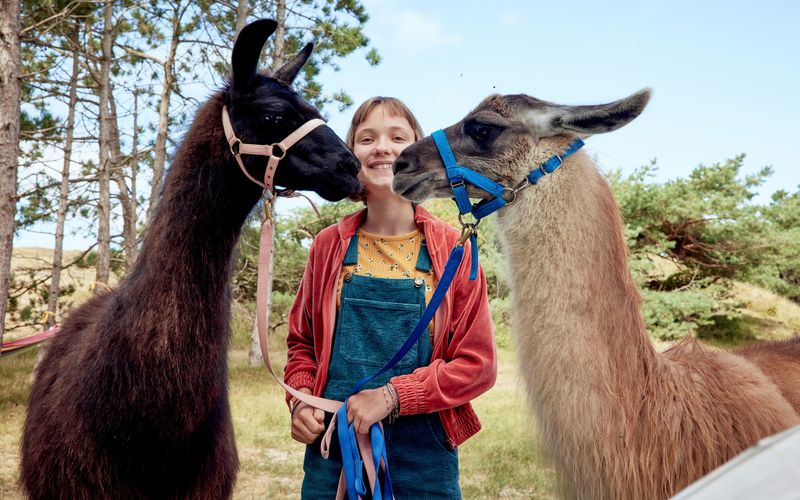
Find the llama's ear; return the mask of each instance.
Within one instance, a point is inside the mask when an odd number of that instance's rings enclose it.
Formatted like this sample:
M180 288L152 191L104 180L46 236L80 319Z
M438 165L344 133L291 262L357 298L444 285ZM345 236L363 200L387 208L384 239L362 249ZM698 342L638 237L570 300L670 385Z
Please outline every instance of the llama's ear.
M283 65L273 76L273 77L287 85L291 85L302 67L306 62L312 53L314 44L309 42L301 51L292 58L292 60Z
M639 116L648 103L651 96L651 89L645 88L625 98L607 104L583 106L560 106L551 111L549 122L546 127L549 133L545 135L554 135L569 131L588 135L609 132L620 128Z
M240 32L233 47L231 64L233 73L232 78L233 87L237 90L242 90L252 83L257 74L261 53L268 38L275 30L277 26L276 21L269 19L261 19L248 24Z

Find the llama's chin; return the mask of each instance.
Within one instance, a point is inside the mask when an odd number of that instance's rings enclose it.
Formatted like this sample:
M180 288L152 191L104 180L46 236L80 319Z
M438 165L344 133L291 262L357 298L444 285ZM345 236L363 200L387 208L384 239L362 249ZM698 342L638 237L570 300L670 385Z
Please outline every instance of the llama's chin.
M415 203L421 203L430 198L448 198L451 196L449 183L442 187L437 186L439 182L435 175L407 175L402 172L399 172L394 175L394 181L392 184L393 191L406 199Z
M404 198L415 203L420 203L432 197L433 193L430 182L420 176L407 178L399 173L395 175L393 182L393 188L394 192L400 195Z
M339 201L349 196L353 196L361 192L361 184L356 176L351 178L344 178L314 186L312 190L316 192L319 196L328 201L334 202Z

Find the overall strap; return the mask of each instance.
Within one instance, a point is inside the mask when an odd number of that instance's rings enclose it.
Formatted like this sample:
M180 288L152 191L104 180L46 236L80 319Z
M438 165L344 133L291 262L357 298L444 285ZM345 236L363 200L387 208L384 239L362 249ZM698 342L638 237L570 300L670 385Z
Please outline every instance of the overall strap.
M351 237L342 265L342 266L353 265L357 264L358 254L358 243L359 245L358 231Z
M427 248L427 241L423 238L421 242L420 249L415 267L419 271L429 273L432 269L432 263L430 255Z

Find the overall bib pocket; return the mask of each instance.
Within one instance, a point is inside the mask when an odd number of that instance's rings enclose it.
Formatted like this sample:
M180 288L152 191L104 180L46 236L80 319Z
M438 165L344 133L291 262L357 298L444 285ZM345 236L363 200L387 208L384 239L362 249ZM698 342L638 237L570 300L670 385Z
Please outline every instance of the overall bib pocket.
M377 301L348 297L342 299L340 326L336 333L336 351L344 360L350 363L381 368L396 353L403 344L407 335L398 335L398 332L411 332L416 324L423 308L418 304ZM415 343L406 355L395 366L395 370L409 371L420 366L418 343Z

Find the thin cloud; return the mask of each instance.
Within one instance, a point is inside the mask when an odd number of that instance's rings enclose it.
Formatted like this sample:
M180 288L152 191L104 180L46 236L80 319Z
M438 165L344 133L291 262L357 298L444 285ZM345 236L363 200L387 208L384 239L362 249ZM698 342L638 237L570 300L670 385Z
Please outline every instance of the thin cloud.
M502 24L509 26L513 26L521 24L521 20L519 16L515 14L511 13L504 13L500 15L500 20Z
M428 49L434 46L452 46L457 45L461 41L460 37L452 33L448 33L440 23L433 19L425 16L416 11L410 10L405 10L397 15L395 21L395 39L396 47L405 47L413 49Z

